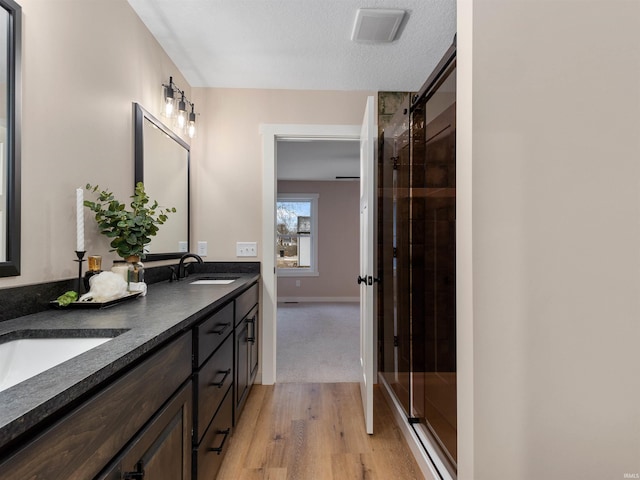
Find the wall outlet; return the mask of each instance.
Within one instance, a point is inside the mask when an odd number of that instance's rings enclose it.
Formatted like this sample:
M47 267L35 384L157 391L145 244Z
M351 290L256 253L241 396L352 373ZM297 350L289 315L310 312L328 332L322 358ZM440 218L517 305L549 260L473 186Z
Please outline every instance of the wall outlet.
M187 246L188 242L186 241L179 241L178 244L178 252L182 253L186 253L188 252L188 248Z
M295 286L298 287L302 286L301 285L301 281L300 280L296 280L295 282Z
M236 253L237 257L257 257L257 242L237 242L236 247Z
M207 241L198 241L197 246L197 254L202 257L206 257L207 255Z

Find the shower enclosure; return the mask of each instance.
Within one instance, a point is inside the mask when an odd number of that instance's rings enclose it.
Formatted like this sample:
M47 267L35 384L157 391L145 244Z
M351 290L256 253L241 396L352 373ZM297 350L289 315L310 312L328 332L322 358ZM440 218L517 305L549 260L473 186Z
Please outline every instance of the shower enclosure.
M405 412L409 422L441 462L441 467L455 477L457 457L456 366L456 342L455 279L456 261L455 226L456 200L456 162L455 143L456 121L456 72L455 47L451 47L419 94L408 96L382 134L379 163L379 264L383 281L379 284L379 371Z

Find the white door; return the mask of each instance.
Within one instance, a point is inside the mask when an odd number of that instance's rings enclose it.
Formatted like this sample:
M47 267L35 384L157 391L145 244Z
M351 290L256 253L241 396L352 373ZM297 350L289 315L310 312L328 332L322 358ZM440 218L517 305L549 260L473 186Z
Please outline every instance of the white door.
M367 101L360 139L360 269L358 280L360 287L360 356L362 371L360 385L365 417L366 430L368 434L373 434L373 385L375 381L374 336L374 278L377 274L374 270L374 219L375 193L374 189L375 159L374 130L375 126L374 115L374 98L370 96Z

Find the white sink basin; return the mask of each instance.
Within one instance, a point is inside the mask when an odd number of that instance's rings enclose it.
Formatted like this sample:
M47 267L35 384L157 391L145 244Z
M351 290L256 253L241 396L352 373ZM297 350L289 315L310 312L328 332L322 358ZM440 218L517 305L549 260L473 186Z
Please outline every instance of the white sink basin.
M112 337L101 337L99 338L40 338L18 339L0 344L0 391L4 390L66 361L112 339Z
M226 285L231 283L235 281L235 279L203 279L201 280L197 280L190 283L193 285Z

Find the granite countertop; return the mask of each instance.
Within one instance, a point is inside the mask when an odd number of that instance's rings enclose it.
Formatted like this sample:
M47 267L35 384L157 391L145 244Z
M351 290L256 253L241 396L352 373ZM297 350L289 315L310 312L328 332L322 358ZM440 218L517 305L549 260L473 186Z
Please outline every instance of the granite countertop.
M102 336L122 332L111 340L42 373L0 392L0 449L35 427L49 416L62 409L116 374L147 353L180 333L188 330L199 320L258 280L259 274L247 273L226 275L239 278L229 285L193 285L189 283L200 277L212 276L205 274L191 276L180 282L165 282L149 285L147 295L124 302L105 309L56 309L0 322L0 336L20 330L26 337L63 336L65 330L73 336Z

